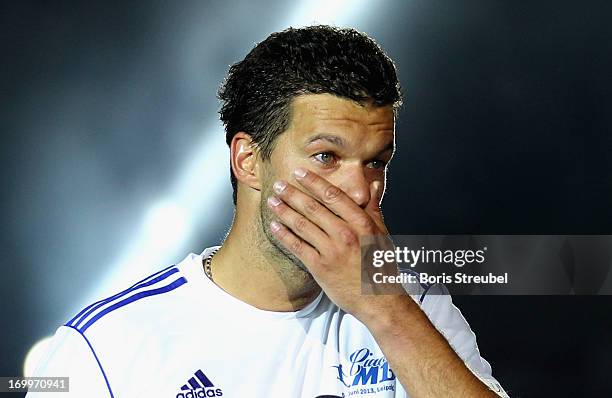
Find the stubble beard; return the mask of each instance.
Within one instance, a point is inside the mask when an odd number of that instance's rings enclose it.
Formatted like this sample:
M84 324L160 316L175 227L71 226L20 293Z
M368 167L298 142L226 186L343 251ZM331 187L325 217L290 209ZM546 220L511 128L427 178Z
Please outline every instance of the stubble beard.
M267 205L267 198L275 194L272 189L272 178L267 178L261 191L260 209L259 213L260 219L260 229L263 233L263 247L265 252L276 261L281 262L281 272L298 273L301 278L307 277L312 278L308 269L304 263L284 246L273 234L270 228L270 223L274 220L278 221Z

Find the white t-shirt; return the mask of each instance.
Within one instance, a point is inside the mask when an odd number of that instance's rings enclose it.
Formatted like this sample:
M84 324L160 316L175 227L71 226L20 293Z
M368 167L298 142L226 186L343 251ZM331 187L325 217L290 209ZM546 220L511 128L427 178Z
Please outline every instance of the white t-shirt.
M311 303L297 312L275 312L260 310L231 296L207 278L201 260L215 248L208 248L201 255L191 254L178 264L158 272L118 294L90 305L57 330L49 349L35 372L35 376L69 376L70 393L54 393L54 397L128 398L144 397L185 398L208 397L255 398L316 398L333 397L404 398L409 396L396 378L370 332L360 321L340 309L322 293ZM471 370L502 397L508 397L491 373L491 367L479 354L474 333L448 295L430 294L418 285L417 290L409 292ZM31 392L26 397L37 398L39 393Z

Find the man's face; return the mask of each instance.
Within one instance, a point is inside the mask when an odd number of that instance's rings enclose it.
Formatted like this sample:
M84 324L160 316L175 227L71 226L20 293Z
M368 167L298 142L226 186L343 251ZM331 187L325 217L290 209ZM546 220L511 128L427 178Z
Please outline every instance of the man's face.
M276 143L269 162L262 162L263 173L260 206L262 227L267 238L279 252L306 272L306 267L283 247L272 235L269 223L275 218L266 205L267 198L273 194L272 186L275 181L282 179L304 191L292 174L296 168L301 167L316 173L341 189L356 203L364 209L372 199L370 189L372 181L380 181L384 188L387 165L393 155L394 145L394 115L392 106L377 107L368 105L364 106L349 100L326 94L310 94L297 97L293 102L291 123L288 129L276 139Z

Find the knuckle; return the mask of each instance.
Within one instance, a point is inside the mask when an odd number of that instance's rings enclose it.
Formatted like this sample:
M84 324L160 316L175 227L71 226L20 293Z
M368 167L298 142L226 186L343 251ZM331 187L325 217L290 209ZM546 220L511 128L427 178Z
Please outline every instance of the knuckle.
M343 228L339 230L339 235L343 243L347 246L353 247L354 246L358 244L358 238L356 234L351 230L348 228Z
M368 231L373 231L374 229L374 224L373 220L369 217L364 215L365 216L358 217L355 222L357 226L364 229Z
M315 214L319 212L321 207L317 201L310 199L305 204L305 210L310 214Z
M301 216L296 219L294 223L294 227L297 233L305 230L307 226L308 222L308 221L305 217Z
M334 263L337 263L340 259L341 261L341 253L336 249L335 249L331 251L330 257L333 259Z
M342 192L338 187L332 185L332 186L327 187L324 192L324 199L326 203L333 203L337 201L341 196Z
M296 239L290 244L292 252L298 255L300 255L303 251L303 243L301 240L297 239Z

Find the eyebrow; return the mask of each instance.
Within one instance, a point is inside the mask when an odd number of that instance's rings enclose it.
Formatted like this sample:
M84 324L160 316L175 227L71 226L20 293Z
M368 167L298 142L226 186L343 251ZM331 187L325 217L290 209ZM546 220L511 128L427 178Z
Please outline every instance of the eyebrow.
M387 146L380 151L378 152L377 156L379 156L386 152L391 151L393 155L393 153L395 148L395 144L393 140L387 145Z
M345 148L347 145L345 141L341 137L334 135L322 133L323 134L318 134L312 137L307 141L306 145L309 145L319 140L323 140L331 143L340 147ZM386 147L380 150L375 156L379 156L389 151L393 153L395 148L395 144L393 140L388 143Z
M308 145L314 142L319 140L323 140L331 143L340 147L346 147L346 144L344 140L340 137L335 135L325 134L317 134L309 139L306 144Z

